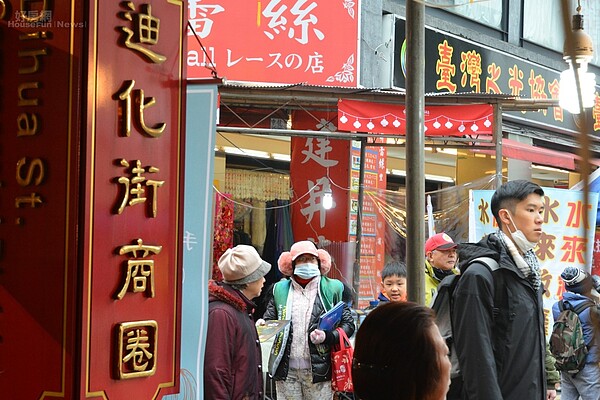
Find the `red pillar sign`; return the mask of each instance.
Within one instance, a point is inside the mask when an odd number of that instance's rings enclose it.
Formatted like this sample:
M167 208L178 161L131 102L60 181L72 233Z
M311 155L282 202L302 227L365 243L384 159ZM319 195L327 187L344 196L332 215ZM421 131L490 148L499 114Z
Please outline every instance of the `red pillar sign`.
M157 399L178 391L180 322L184 112L185 80L182 56L185 46L183 31L186 11L182 0L154 2L63 2L44 0L0 0L0 143L0 398L5 399Z
M78 125L81 102L78 72L82 64L70 54L82 52L77 25L83 21L68 2L50 9L49 3L12 0L0 0L0 154L0 399L74 398L72 390L76 348L75 336L77 304L75 300L77 277L77 230L79 182L76 151L80 138Z
M91 109L88 119L85 214L90 216L83 232L86 239L83 263L86 278L84 285L85 300L83 333L84 351L82 360L87 376L84 393L88 397L123 399L127 398L152 399L177 391L179 379L180 298L182 225L183 143L182 115L184 92L181 56L184 46L182 37L185 9L183 1L142 2L92 3L90 19L90 54L88 91Z

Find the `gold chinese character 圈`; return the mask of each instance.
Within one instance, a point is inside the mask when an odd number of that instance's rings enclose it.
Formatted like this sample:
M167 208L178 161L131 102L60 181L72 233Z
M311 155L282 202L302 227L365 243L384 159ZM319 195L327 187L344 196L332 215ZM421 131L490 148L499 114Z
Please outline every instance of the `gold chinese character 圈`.
M126 322L120 323L117 327L117 332L118 354L116 358L118 361L118 379L124 379L139 378L154 375L156 371L157 361L158 325L156 321L152 320L142 321Z
M131 170L132 178L121 176L116 181L124 187L124 192L122 200L117 212L118 214L122 214L126 205L131 206L146 202L145 191L144 187L148 187L149 186L153 188L152 205L152 217L156 217L157 213L157 202L158 188L164 184L164 181L159 181L146 179L142 174L147 173L155 173L160 172L158 168L151 166L146 169L141 167L141 160L135 160L135 165ZM119 163L124 167L129 168L130 166L129 162L122 158Z
M127 27L119 26L125 35L125 46L142 54L154 63L162 63L168 59L164 56L145 47L146 44L151 45L157 45L159 37L160 19L151 15L151 4L142 4L143 12L134 13L135 9L133 2L129 1L121 4L130 11L125 11L120 14L121 18L132 22L134 26L135 31Z
M126 137L130 137L132 114L135 110L138 123L143 131L150 136L156 138L160 137L166 128L166 123L162 122L152 127L147 126L145 120L145 109L157 104L154 97L145 98L144 91L141 89L135 91L137 108L134 110L132 103L132 96L133 88L135 84L135 80L125 81L124 89L121 92L117 93L119 100L124 101L123 110L123 132Z
M136 245L128 245L122 246L119 250L119 255L131 254L134 258L127 261L127 269L125 274L125 278L120 290L115 297L119 300L122 299L131 286L132 293L142 293L149 292L149 297L153 298L155 296L154 287L154 268L155 264L154 260L146 258L150 253L154 254L158 254L162 251L162 246L150 245L144 245L143 240L139 238ZM140 256L138 252L142 253Z

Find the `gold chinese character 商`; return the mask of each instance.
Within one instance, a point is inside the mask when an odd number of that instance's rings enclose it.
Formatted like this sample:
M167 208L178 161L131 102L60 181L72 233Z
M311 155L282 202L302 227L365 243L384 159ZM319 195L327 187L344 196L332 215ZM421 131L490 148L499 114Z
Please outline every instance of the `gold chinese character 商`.
M133 2L123 2L124 6L130 11L121 12L121 18L132 22L135 30L122 26L120 27L125 35L125 46L142 54L155 63L162 63L166 60L165 56L148 49L145 45L157 45L159 37L160 19L151 15L151 4L142 4L143 11L138 13L134 13L135 9Z
M144 245L141 238L137 240L137 245L128 245L122 246L119 250L119 254L122 255L130 253L135 258L127 261L127 269L124 282L120 290L116 295L117 299L121 300L130 287L133 293L144 293L149 291L149 297L154 297L154 260L146 258L150 253L154 254L158 254L162 251L162 246ZM140 256L138 252L142 253Z
M119 364L118 369L119 379L125 379L136 378L154 375L156 371L157 360L158 326L157 322L153 320L146 321L125 322L118 325L117 329L118 351L117 359Z

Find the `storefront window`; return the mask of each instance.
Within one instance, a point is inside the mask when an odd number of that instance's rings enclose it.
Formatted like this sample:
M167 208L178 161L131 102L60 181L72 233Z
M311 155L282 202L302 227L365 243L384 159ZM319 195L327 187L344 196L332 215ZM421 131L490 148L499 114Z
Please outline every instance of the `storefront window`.
M562 53L565 39L563 25L561 1L535 0L524 0L524 13L523 38L526 40ZM600 53L598 50L600 47L600 2L593 0L581 0L581 12L584 16L584 30L591 36L595 49L592 63L600 66ZM577 1L570 1L570 8L569 22L572 18L572 15L576 14Z
M445 2L443 3L464 4L462 5L448 8L447 10L488 26L498 29L502 29L503 5L503 0L491 0L480 2L473 2L473 3L463 0L454 0Z

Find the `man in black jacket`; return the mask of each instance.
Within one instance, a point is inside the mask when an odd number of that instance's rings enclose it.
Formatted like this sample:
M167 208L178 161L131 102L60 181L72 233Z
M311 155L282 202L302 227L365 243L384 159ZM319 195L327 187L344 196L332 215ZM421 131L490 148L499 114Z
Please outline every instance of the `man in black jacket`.
M461 276L454 293L454 305L453 320L456 349L463 378L463 399L476 400L546 400L553 395L546 392L546 382L544 366L545 354L545 338L542 294L544 289L541 283L539 262L533 250L542 235L544 191L536 184L523 180L509 181L497 189L491 200L491 209L499 227L498 231L488 235L476 244L463 244L459 246ZM499 263L499 269L493 272L483 264L473 260L479 257L491 257Z

